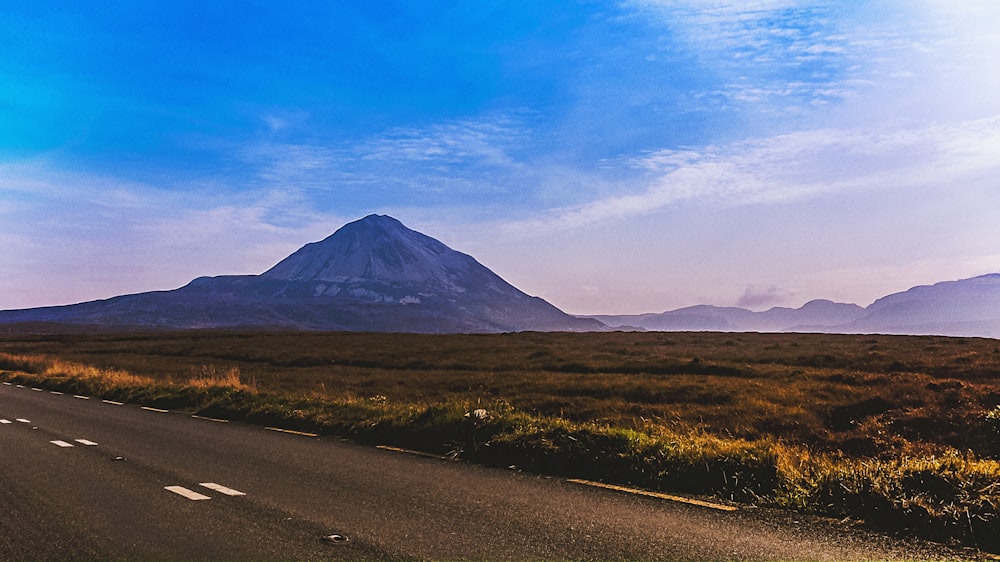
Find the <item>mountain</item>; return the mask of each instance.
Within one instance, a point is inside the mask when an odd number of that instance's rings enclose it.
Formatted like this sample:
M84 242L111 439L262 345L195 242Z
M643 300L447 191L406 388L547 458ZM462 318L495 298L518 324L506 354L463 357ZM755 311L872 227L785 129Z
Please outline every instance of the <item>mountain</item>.
M838 326L859 319L866 312L862 307L852 304L835 303L827 300L813 300L797 309L778 307L762 312L754 312L743 308L700 305L659 313L617 316L591 316L610 327L631 327L656 331L733 331L762 332L801 331L805 328L820 328L809 331L823 331L821 328Z
M914 287L904 292L892 294L877 300L867 308L864 316L838 328L849 332L928 335L973 336L1000 338L1000 274L990 274L963 280L943 282L932 285Z
M436 240L408 228L392 217L371 215L342 227L324 240L303 247L260 275L201 277L176 290L141 293L72 305L0 312L0 324L37 323L122 328L246 328L437 333L536 331L585 331L606 329L597 320L572 317L545 301L521 292L470 256L454 250Z
M371 215L342 227L324 240L306 245L260 275L201 277L178 289L135 294L66 306L0 311L0 325L19 325L30 331L171 328L235 328L441 333L536 331L603 331L609 328L663 331L733 331L919 334L1000 338L1000 273L918 287L878 299L868 307L814 299L797 309L778 307L759 313L740 308L699 305L661 313L572 317L540 298L527 296L471 257L407 227L392 217Z
M880 298L866 308L851 304L836 303L826 300L814 300L797 309L778 307L760 313L740 308L701 305L655 314L611 316L590 316L614 329L641 329L659 331L735 331L780 332L870 333L1000 338L1000 274L991 274L973 278L916 287Z

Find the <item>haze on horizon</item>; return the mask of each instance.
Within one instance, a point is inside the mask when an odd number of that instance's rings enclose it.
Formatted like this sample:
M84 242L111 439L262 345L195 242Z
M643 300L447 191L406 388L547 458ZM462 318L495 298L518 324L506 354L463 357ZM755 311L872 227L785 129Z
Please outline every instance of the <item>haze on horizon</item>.
M877 297L918 285L1000 271L1000 66L1000 4L990 0L841 2L653 0L538 2L219 2L0 2L0 309L47 306L178 287L199 276L261 273L301 246L369 213L386 214L475 258L513 284L574 314L658 312L695 304L738 305L757 310L822 298L867 305Z

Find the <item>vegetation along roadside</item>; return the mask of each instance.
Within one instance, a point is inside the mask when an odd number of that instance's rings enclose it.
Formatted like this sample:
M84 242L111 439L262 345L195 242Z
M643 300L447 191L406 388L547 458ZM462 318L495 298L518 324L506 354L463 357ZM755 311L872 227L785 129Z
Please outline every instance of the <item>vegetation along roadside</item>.
M875 528L904 531L940 541L959 541L996 553L1000 549L1000 342L988 339L851 335L675 333L436 335L190 331L113 334L9 335L0 339L0 380L209 416L349 437L364 442L412 448L482 463L671 492L682 492L862 521Z

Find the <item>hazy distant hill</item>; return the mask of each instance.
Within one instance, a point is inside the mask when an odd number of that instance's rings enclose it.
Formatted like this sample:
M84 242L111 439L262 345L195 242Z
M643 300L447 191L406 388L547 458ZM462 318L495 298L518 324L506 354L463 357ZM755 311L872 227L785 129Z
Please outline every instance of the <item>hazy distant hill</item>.
M938 283L931 286L920 286L881 298L867 308L823 300L814 300L797 309L777 307L759 313L740 308L701 305L655 314L611 316L591 316L613 328L633 328L668 331L751 331L770 332L793 331L843 333L870 333L991 337L1000 338L1000 274L991 274L969 279Z
M636 315L606 316L592 316L611 327L622 327L629 326L649 330L676 331L753 331L768 332L791 331L805 327L833 327L853 321L861 317L866 312L862 307L852 304L835 303L827 300L814 300L797 309L778 307L762 312L755 312L741 308L699 305L666 312Z
M943 282L928 286L919 286L878 299L866 309L864 316L838 328L843 331L866 333L911 334L920 335L925 334L963 336L976 336L1000 338L1000 274L991 274L963 280Z
M73 305L0 312L0 323L51 323L136 328L195 328L228 327L443 333L454 332L559 331L601 330L605 327L595 320L571 317L540 298L528 296L470 257L407 227L392 217L372 215L346 225L325 240L306 245L261 275L202 277L179 289L129 295Z
M250 328L441 333L528 331L598 331L610 328L667 331L728 331L922 334L1000 337L1000 273L918 287L881 298L867 308L817 299L797 309L778 307L760 313L740 308L699 305L661 313L572 317L540 298L528 296L470 257L387 216L372 215L348 224L322 241L308 244L260 275L202 277L177 290L133 294L73 305L0 312L0 324L30 326L31 331L45 331L47 325L58 324L57 330L141 328Z

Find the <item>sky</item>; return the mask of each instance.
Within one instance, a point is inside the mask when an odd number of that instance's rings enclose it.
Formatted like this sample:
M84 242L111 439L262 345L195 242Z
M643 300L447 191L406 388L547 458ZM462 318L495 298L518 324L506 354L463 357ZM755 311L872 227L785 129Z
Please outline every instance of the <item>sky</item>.
M198 276L261 273L301 246L371 213L386 214L475 258L524 291L577 315L658 312L699 304L767 309L821 298L867 305L880 296L920 285L1000 271L1000 4L992 0L905 1L683 0L443 2L187 0L97 2L0 0L0 310L66 304L130 293L178 288Z

